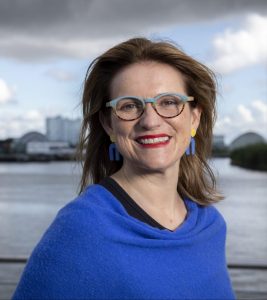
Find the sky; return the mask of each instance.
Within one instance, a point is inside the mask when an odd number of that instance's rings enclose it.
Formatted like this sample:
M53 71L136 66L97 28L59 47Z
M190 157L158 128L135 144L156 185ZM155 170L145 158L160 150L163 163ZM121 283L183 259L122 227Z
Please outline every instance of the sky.
M45 133L45 118L59 115L70 118L78 118L82 117L80 104L85 74L90 63L94 58L119 42L137 36L142 36L158 40L171 40L181 47L186 53L208 66L215 72L218 82L218 116L213 133L225 135L226 145L242 134L250 131L258 133L267 138L267 0L218 0L86 0L0 0L0 139L17 138L30 131L37 131Z

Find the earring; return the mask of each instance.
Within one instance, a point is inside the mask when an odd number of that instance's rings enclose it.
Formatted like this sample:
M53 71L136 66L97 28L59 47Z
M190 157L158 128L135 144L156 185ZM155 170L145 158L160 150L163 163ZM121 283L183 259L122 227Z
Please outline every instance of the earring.
M186 150L186 154L187 156L192 155L196 154L195 153L195 143L196 145L194 137L196 135L196 131L193 127L191 130L191 138L189 146Z
M109 147L109 159L112 161L119 161L121 158L121 156L116 146L115 142L116 140L115 141L115 137L116 136L112 135L110 137L111 142L112 142Z

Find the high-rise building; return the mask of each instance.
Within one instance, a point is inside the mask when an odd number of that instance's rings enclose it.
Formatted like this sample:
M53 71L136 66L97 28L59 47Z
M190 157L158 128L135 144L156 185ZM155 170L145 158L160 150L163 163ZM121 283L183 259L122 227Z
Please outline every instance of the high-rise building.
M81 123L81 119L77 118L72 120L73 119L64 118L60 116L56 116L58 117L52 117L46 118L46 135L49 141L58 141L67 142L72 145L76 145L78 142Z

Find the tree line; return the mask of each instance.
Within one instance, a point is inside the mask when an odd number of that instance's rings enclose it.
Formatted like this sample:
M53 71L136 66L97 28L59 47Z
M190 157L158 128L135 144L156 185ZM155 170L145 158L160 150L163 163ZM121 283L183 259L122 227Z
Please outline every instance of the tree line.
M246 146L244 147L238 148L230 152L230 154L231 164L234 165L254 170L267 171L267 144L265 143L258 143L260 144L255 144Z

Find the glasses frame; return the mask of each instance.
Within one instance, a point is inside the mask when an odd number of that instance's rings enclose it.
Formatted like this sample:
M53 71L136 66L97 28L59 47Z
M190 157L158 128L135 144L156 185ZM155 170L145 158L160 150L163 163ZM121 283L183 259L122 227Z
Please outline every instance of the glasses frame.
M116 116L120 119L126 121L131 121L136 120L140 118L144 112L146 103L151 103L155 111L160 117L165 118L173 118L178 116L183 112L184 108L186 102L189 102L194 101L194 97L192 96L183 95L178 93L163 93L161 94L160 94L155 97L149 98L145 98L134 96L122 96L114 99L106 103L106 107L111 107ZM156 103L158 99L162 97L163 96L178 96L181 100L183 102L183 106L181 110L177 115L170 117L166 117L159 114L156 108ZM143 105L143 110L141 114L136 118L127 120L122 118L117 114L116 107L117 103L124 98L139 100Z

